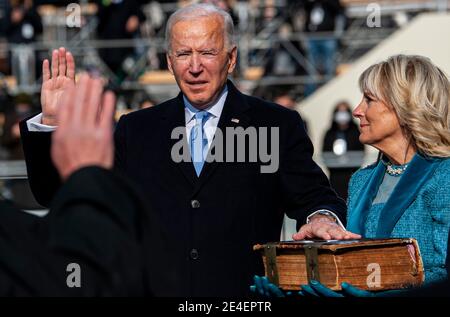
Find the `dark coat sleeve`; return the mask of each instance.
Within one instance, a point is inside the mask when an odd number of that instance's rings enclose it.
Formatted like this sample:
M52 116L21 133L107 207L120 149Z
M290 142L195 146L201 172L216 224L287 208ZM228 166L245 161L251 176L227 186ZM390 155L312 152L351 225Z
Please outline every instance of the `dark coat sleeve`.
M127 149L126 144L126 130L127 128L125 123L125 119L126 115L123 115L119 120L115 129L114 135L115 151L115 157L114 166L115 170L125 174L126 158Z
M48 207L57 190L61 187L61 179L52 161L50 152L51 146L51 132L29 132L26 121L30 118L28 118L20 122L20 131L27 169L28 178L32 192L37 202L43 206Z
M51 205L51 211L44 219L26 214L4 203L0 211L0 248L2 256L0 260L0 295L13 296L122 296L147 294L149 281L145 264L145 244L157 237L157 226L152 226L147 206L131 184L125 179L110 171L95 167L88 167L75 172L60 190ZM66 267L71 263L79 264L81 275L81 287L68 288L66 281L69 274Z
M282 145L282 151L285 153L280 153L280 157L285 157L280 163L281 180L285 204L286 206L286 213L289 217L297 220L297 228L306 222L307 216L320 209L326 209L334 212L345 226L346 216L346 204L335 192L330 186L328 179L319 166L312 160L313 150L313 146L304 128L300 115L296 112L291 112L292 114L286 121L284 136L282 138L287 140Z

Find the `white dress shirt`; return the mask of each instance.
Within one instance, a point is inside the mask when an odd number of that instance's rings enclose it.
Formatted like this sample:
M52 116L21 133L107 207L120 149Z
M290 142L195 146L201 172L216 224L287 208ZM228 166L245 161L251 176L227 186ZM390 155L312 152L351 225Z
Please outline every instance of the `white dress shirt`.
M56 130L56 126L51 126L43 124L42 123L42 113L39 113L39 114L35 116L28 120L27 121L27 125L28 131L33 132L51 132L55 130Z
M218 100L214 104L207 108L202 110L209 113L207 120L204 124L204 132L208 141L208 152L212 143L225 102L228 92L226 84ZM195 113L200 111L190 104L186 97L183 95L185 113L186 133L188 143L190 146L190 134L192 130L196 123Z

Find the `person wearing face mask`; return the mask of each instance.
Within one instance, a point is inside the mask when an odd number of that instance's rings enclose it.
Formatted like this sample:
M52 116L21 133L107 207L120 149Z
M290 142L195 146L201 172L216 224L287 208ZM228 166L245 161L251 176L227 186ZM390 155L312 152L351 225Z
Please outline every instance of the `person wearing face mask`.
M358 128L352 119L350 104L344 101L340 101L336 106L334 110L332 119L333 119L331 126L325 135L323 145L323 152L328 152L333 153L332 156L341 156L346 154L350 151L364 151L364 146L359 140L359 133ZM351 164L347 164L339 166L325 162L328 167L330 174L330 183L335 190L341 197L345 199L347 198L348 185L351 175L360 167Z
M19 85L32 85L40 73L39 67L34 65L40 64L33 62L39 58L37 53L31 44L36 41L43 30L42 20L36 9L36 4L31 0L10 0L5 3L5 10L2 22L6 39L10 49L8 57L12 75L15 76Z

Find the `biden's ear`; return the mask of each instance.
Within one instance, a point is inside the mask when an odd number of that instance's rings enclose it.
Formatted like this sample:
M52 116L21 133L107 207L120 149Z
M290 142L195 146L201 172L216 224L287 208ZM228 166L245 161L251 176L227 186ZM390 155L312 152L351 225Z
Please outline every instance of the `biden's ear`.
M237 48L235 45L231 50L229 54L229 59L228 74L234 73L233 72L234 70L236 65L237 59Z
M172 63L169 53L166 53L166 57L168 68L172 75L174 74L173 70Z

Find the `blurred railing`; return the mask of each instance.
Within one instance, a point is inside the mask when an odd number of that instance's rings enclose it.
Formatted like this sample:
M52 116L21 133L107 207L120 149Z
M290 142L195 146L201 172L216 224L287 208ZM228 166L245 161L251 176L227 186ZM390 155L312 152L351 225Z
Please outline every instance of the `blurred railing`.
M21 160L17 160L13 161L0 161L0 180L17 179L27 179L27 174L25 161Z

